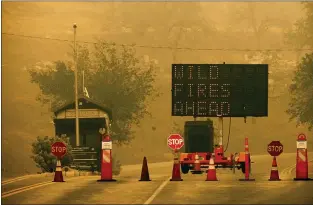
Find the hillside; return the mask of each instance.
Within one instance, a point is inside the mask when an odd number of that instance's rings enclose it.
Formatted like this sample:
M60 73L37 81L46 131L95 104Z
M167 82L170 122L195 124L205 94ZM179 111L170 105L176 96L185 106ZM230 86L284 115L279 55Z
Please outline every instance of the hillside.
M149 161L154 161L168 159L170 152L166 145L166 139L173 129L173 121L178 122L182 127L184 121L193 119L189 118L170 117L171 78L170 65L174 63L249 63L244 56L252 52L224 51L179 50L174 49L150 48L155 45L174 46L176 42L178 47L205 48L255 48L255 38L253 32L245 29L245 23L237 23L232 20L232 13L236 13L234 3L174 3L170 4L158 3L118 3L92 2L88 3L34 2L2 2L2 32L15 35L2 35L2 148L2 169L5 175L14 175L36 171L35 164L29 159L31 142L39 135L54 135L54 128L51 119L51 114L47 105L43 106L35 100L40 91L35 84L30 83L30 78L25 68L41 61L69 60L70 42L73 38L72 25L75 21L78 26L77 41L95 42L99 38L123 44L151 45L149 47L137 47L137 57L145 56L158 61L159 68L156 85L163 94L154 102L150 102L149 108L153 116L144 118L139 127L132 128L136 133L134 141L128 146L119 147L114 150L123 164L130 163L141 163L142 158L145 154ZM243 150L244 137L249 136L252 154L266 153L266 145L273 140L280 140L285 146L285 152L294 152L297 133L306 131L312 140L312 133L308 133L306 127L296 128L295 122L289 122L288 115L284 112L288 107L289 94L287 88L291 81L292 72L295 68L294 64L286 65L287 61L295 62L295 53L284 52L282 61L279 66L269 65L271 72L270 76L274 83L270 92L269 107L269 117L257 119L256 124L252 124L252 120L248 119L246 125L243 119L232 119L230 143L228 152L237 152ZM285 8L279 18L290 23L281 23L263 36L262 40L264 48L277 47L284 48L283 41L283 32L301 16L301 6L296 3L269 3L260 5L258 19L264 19L268 16L277 17L277 9ZM212 27L204 31L200 26L186 25L189 17L181 12L167 18L171 13L171 7L166 5L180 6L181 11L187 11L189 7L200 9L199 13ZM178 20L186 30L179 41L176 30L169 34L167 22ZM224 133L227 137L229 119L225 119ZM33 36L42 37L47 39L30 38L24 36ZM197 30L201 35L195 32L190 32L191 28ZM52 39L61 39L69 41L57 41ZM163 12L163 18L158 12ZM226 11L228 15L222 15Z

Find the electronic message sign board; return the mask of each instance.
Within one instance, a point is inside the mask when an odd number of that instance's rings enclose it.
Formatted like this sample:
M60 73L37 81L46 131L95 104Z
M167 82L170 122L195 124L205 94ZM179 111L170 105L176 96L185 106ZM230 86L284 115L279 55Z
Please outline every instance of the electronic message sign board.
M216 117L245 117L250 116L257 117L268 116L268 64L172 64L172 116Z

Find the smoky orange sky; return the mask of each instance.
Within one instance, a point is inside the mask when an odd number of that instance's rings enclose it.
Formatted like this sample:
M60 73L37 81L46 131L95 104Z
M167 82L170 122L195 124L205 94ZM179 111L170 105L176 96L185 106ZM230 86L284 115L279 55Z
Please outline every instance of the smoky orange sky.
M152 117L146 116L141 122L139 127L133 126L135 138L129 146L115 147L114 152L122 163L141 163L142 157L147 156L149 162L167 160L171 159L171 153L166 144L166 139L173 130L173 122L177 123L183 128L184 121L193 119L189 117L171 117L171 63L254 63L246 58L252 51L236 51L236 49L283 49L290 48L284 42L284 35L303 14L301 3L282 2L252 3L174 2L170 3L160 2L131 3L127 2L82 2L78 3L46 2L2 2L2 166L5 175L36 171L35 165L30 158L31 143L40 135L55 135L49 106L43 106L35 99L40 91L37 85L31 83L26 68L42 61L71 60L68 54L73 36L72 24L77 22L77 41L94 42L99 39L125 44L147 45L149 47L137 47L137 57L143 59L155 59L158 63L156 86L163 94L154 101L147 101ZM303 53L281 51L282 59L279 65L269 65L271 84L269 91L269 116L256 119L256 123L252 125L252 119L248 118L246 124L242 118L232 120L229 148L226 153L243 151L244 137L248 136L252 154L266 154L266 146L273 140L280 140L284 145L285 152L295 152L296 137L299 132L305 132L312 140L312 135L305 126L296 127L295 121L289 122L289 116L284 112L288 107L288 86L291 81L296 62ZM225 50L179 50L178 47L227 49ZM227 142L229 119L224 119L224 143ZM191 23L195 18L199 22L196 26ZM61 39L69 41L58 41L50 39ZM161 46L172 48L150 48ZM265 27L263 33L259 28ZM201 27L205 23L207 27ZM260 31L257 36L256 31Z

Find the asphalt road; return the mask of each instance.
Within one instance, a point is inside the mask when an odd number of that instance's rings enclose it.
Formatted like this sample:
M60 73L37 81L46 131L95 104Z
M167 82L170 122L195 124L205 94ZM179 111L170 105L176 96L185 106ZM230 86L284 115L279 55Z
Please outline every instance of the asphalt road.
M294 166L296 159L294 154L282 154L277 160L281 181L268 181L271 168L272 159L269 155L252 156L252 161L256 162L252 166L252 176L256 181L244 182L237 180L244 177L241 171L236 170L235 175L230 169L217 169L217 175L218 181L205 181L207 175L191 175L193 174L182 175L183 181L175 182L169 181L171 174L172 166L172 162L156 163L148 163L151 181L147 182L139 182L141 171L141 165L124 166L120 176L115 178L118 182L97 182L98 176L65 177L66 182L62 183L52 183L53 176L49 175L32 176L5 184L2 181L2 204L9 204L97 204L196 204L278 204L313 204L313 181L293 181L295 174ZM309 176L313 179L313 163L310 163L309 172ZM309 153L309 159L313 159L313 153Z

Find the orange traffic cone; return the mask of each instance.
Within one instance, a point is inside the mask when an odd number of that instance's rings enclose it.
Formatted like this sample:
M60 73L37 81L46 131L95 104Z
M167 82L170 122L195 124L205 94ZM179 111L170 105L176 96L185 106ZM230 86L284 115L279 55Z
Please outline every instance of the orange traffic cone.
M181 177L180 168L180 164L178 159L178 155L177 152L175 158L174 156L174 161L172 173L172 179L171 177L170 181L183 181Z
M271 172L269 181L280 181L281 179L280 180L279 175L276 159L275 155L273 158L273 159Z
M199 156L197 152L195 155L195 159L194 164L193 174L196 174L201 173L201 165L199 160Z
M64 182L63 177L61 165L61 163L59 159L57 159L56 169L54 179L53 183L54 182Z
M244 165L245 169L244 174L245 172L245 178L243 179L239 179L239 181L255 181L255 179L251 178L249 178L249 177L251 170L251 161L250 157L249 148L248 138L246 136L245 141L245 161Z
M211 156L209 163L209 167L207 171L207 177L206 181L218 181L217 179L215 166L213 156Z
M150 179L148 167L147 162L146 156L145 158L144 156L143 161L141 176L141 179L138 181L151 181Z

